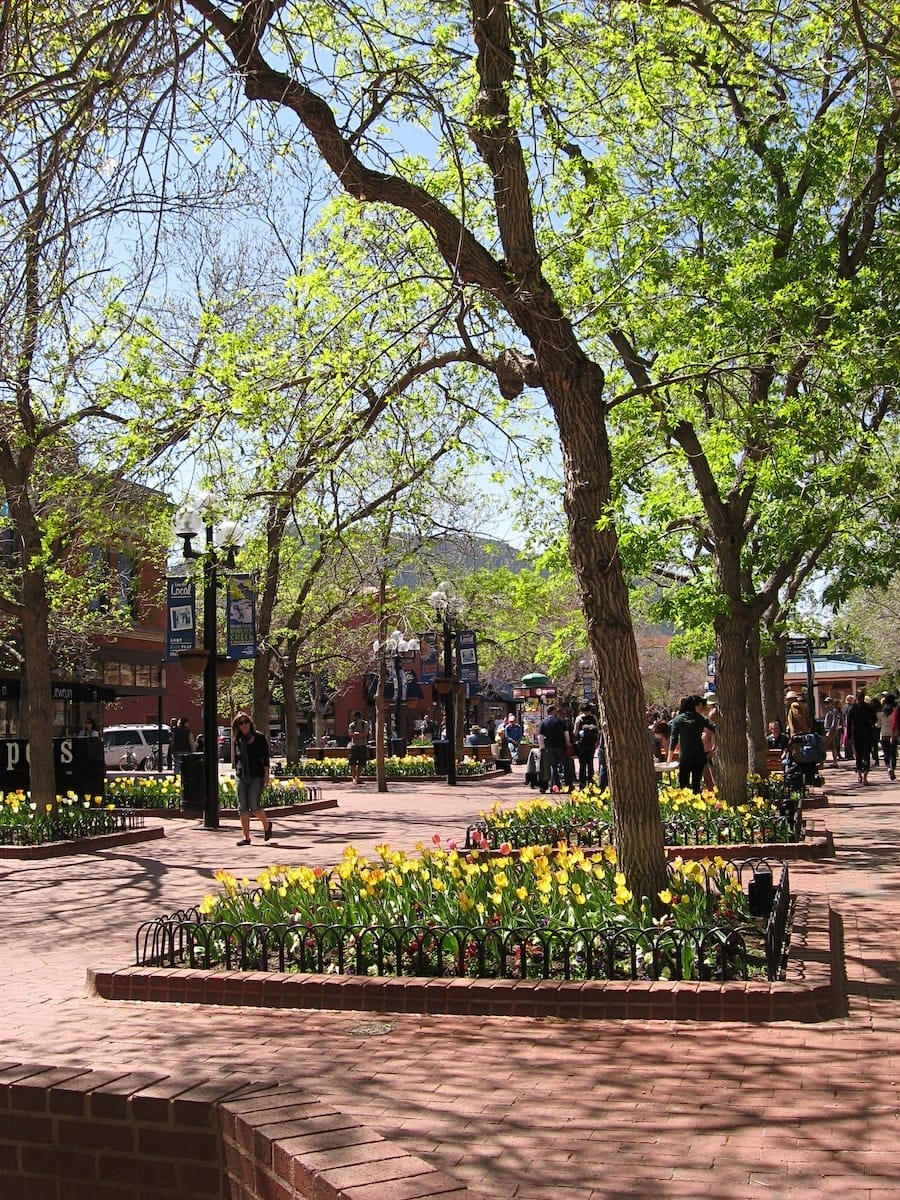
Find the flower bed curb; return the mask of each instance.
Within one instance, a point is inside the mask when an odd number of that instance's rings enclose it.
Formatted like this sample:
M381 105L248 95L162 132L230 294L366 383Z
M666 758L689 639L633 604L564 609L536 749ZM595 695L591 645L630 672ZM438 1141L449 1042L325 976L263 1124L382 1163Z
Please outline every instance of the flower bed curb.
M811 1023L843 1015L846 1011L840 919L822 899L802 896L797 902L786 981L741 981L722 984L686 981L578 981L346 976L168 968L130 967L122 969L88 968L88 990L105 999L293 1009L297 1008L346 1010L385 1013L569 1018L587 1020L621 1019L761 1022L790 1020Z
M267 806L264 811L274 817L290 816L306 812L337 808L337 801L333 799L310 801L299 804L280 806ZM156 818L168 818L198 820L203 818L203 809L189 810L158 808L141 808L136 810L142 814ZM237 808L219 808L219 818L237 819L239 815Z
M28 846L0 846L0 859L14 859L18 860L41 859L82 854L109 848L139 843L164 837L166 833L162 827L148 829L128 830L64 841L49 842Z

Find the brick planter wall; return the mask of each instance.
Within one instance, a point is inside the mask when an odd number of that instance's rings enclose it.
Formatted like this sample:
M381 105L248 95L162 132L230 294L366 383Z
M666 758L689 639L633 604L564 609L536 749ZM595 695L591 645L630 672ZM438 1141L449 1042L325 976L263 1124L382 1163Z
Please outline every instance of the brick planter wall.
M395 1144L292 1087L249 1085L245 1081L213 1082L209 1079L0 1063L0 1195L6 1200L217 1200L380 1200L399 1195L446 1200L480 1200L474 1193Z
M88 970L88 987L105 999L268 1007L355 1010L370 1012L605 1019L612 1018L737 1021L822 1021L844 1013L840 943L835 938L838 919L821 899L802 897L797 902L787 978L784 982L591 981L515 980L452 978L377 977L139 967Z

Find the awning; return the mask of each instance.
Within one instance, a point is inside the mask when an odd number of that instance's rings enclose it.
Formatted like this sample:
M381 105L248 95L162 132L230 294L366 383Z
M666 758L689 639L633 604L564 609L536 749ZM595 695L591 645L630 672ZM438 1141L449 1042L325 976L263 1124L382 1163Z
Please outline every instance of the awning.
M78 681L51 681L51 699L80 703L109 703L116 699L116 690L106 686ZM0 699L17 700L21 698L21 678L13 676L0 678Z

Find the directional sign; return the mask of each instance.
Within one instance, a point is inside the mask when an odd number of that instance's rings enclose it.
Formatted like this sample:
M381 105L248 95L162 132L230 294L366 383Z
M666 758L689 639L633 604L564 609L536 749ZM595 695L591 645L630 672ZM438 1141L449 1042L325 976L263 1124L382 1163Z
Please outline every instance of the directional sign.
M805 656L808 648L812 648L809 639L805 638L790 638L787 642L786 652L788 656Z

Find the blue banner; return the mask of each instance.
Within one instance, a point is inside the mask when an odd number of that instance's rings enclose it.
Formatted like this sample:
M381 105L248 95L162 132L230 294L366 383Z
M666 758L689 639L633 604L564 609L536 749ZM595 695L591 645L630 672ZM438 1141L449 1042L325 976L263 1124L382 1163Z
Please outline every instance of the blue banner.
M470 630L460 630L457 635L456 640L458 671L458 678L464 683L478 683L477 643L475 632Z
M421 635L420 644L420 678L422 683L432 683L439 673L438 668L438 633L430 631Z
M249 574L240 575L234 574L227 577L227 658L232 659L251 659L257 657L256 624L256 599L253 576Z
M194 580L184 576L167 578L166 626L167 630L166 653L166 661L177 661L179 651L196 649L196 608Z

